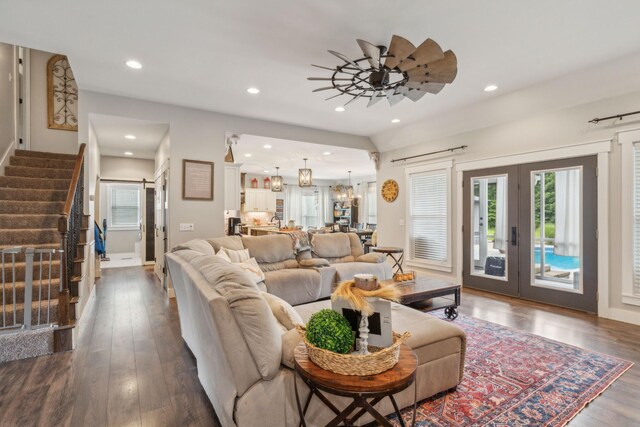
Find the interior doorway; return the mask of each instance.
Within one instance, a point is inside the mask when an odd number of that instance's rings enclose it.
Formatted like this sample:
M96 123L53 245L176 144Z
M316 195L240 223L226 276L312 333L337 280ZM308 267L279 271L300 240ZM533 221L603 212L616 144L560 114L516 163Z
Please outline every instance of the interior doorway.
M486 169L465 172L463 178L463 282L465 286L590 312L597 312L597 193L596 156L586 157Z

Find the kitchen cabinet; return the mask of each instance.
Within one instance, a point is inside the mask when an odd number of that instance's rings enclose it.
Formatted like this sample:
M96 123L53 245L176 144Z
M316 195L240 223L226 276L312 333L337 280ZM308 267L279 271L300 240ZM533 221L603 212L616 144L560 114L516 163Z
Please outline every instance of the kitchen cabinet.
M224 180L225 184L224 186L225 190L224 195L224 210L240 210L241 204L241 191L240 168L241 164L226 164L224 169L225 173Z
M243 212L275 212L276 208L276 194L269 190L263 189L245 188L245 203L243 207Z

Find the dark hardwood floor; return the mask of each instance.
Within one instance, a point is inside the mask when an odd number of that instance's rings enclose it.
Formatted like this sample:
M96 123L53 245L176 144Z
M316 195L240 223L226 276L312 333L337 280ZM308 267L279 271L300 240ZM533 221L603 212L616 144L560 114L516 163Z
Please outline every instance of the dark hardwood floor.
M219 425L211 405L198 381L194 358L182 343L175 301L168 301L151 269L127 268L103 270L103 277L97 282L95 299L85 312L81 321L75 351L0 365L0 426L67 426L139 425L158 426ZM462 313L581 347L617 356L640 364L640 327L598 318L596 316L466 289L462 296ZM640 426L640 367L635 365L573 420L569 426Z

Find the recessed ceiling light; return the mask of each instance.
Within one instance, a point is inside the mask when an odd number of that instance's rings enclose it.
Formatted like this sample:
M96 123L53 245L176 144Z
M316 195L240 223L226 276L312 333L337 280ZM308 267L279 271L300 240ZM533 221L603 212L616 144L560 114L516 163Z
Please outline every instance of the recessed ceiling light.
M266 173L269 173L269 170L265 170L262 172Z
M345 111L345 108L343 106L339 106L335 108L336 113L337 112L341 112Z
M399 123L400 121L400 119L394 118L396 119L392 119L391 122L394 123Z
M251 94L257 94L261 91L260 90L254 87L251 87L247 89L247 92Z
M489 92L494 91L498 88L497 85L494 85L493 84L486 86L484 89L485 92Z
M129 67L137 70L142 68L142 64L139 62L135 60L127 60L125 64Z
M131 140L135 140L136 138L136 136L134 135L129 134L124 136L126 137L124 138Z
M243 156L247 157L251 157L253 155L249 153L247 153Z
M327 156L332 154L330 153L332 152L327 151L322 153L324 154L323 155Z
M125 154L123 155L132 156L133 154L133 153L129 151L127 151L123 153Z
M268 144L265 144L264 147L265 149L269 149L273 147L272 146Z

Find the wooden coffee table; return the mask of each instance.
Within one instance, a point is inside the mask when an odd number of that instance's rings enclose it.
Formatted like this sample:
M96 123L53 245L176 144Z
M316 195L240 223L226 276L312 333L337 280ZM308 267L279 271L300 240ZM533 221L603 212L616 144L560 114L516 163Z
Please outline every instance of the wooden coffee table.
M306 427L305 415L313 396L317 396L324 404L337 415L326 426L336 426L340 424L351 425L366 413L370 414L379 425L391 427L391 423L373 407L379 402L386 397L390 399L400 423L404 427L405 425L393 395L405 389L415 382L417 366L417 357L411 348L403 343L400 348L399 362L392 368L377 375L363 376L340 375L323 369L319 367L309 359L305 345L300 343L294 350L295 363L294 378L294 386L297 406L300 418L300 425ZM352 398L352 402L342 411L335 407L331 402L322 392ZM310 391L303 408L300 401L297 384L297 374L306 383ZM415 424L417 388L414 384L414 396L412 426ZM354 417L349 416L355 412Z
M458 315L458 307L460 304L461 285L441 279L426 277L416 277L415 281L409 282L395 282L392 280L383 281L382 284L394 284L397 288L401 290L401 304L408 305L417 308L423 311L432 311L445 308L445 315L450 319L455 319Z

